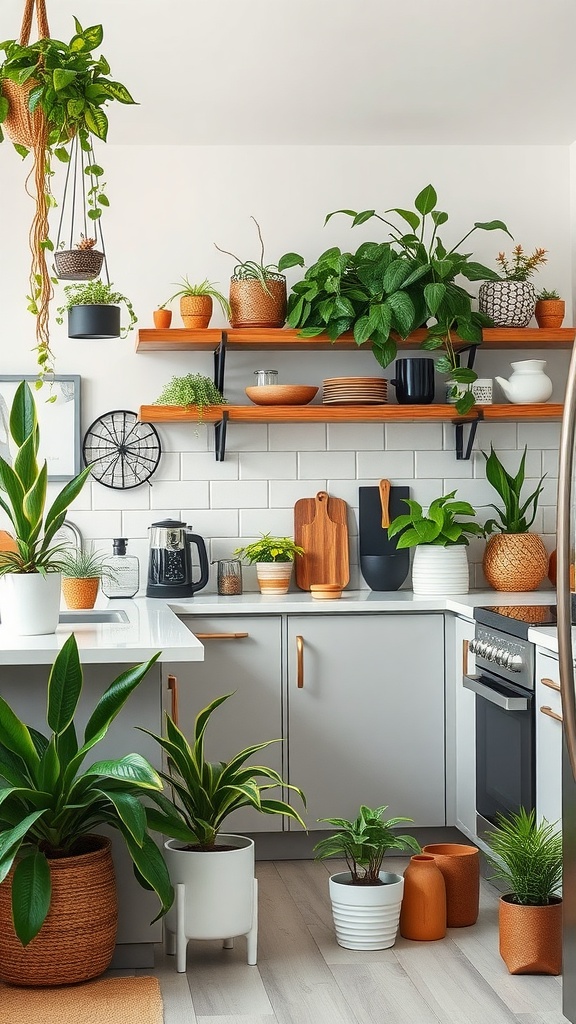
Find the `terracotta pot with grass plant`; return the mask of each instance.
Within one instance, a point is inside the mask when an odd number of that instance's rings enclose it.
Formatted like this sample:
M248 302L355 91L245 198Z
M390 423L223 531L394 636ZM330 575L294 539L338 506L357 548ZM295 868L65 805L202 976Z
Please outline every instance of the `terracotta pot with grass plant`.
M223 294L217 290L214 283L206 279L196 284L191 283L187 277L183 277L178 291L172 295L168 302L178 297L180 298L180 312L185 328L193 330L206 329L209 325L213 310L213 299L218 302L224 315L228 320L230 313L230 308L227 300Z
M260 539L245 546L236 549L233 554L242 556L249 564L255 564L261 594L274 596L286 594L289 589L294 559L304 554L304 549L296 544L291 538L283 537L274 537L269 534L262 534Z
M63 554L61 563L62 579L62 592L68 609L93 609L97 597L101 579L105 577L114 577L114 573L105 565L107 556L95 551L92 547L71 549Z

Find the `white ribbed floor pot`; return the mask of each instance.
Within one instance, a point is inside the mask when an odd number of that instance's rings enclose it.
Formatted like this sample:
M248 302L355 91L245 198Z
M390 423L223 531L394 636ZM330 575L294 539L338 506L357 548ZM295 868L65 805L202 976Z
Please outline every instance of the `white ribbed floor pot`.
M463 545L442 546L422 544L416 547L412 567L412 579L413 593L419 595L435 595L464 594L469 592L469 572L467 554L467 547Z
M55 633L58 624L61 594L61 572L51 572L44 575L37 573L7 573L0 577L0 617L1 625L17 635L43 635Z
M330 876L329 889L337 941L342 947L359 950L377 950L391 947L395 941L398 928L404 884L404 878L398 874L382 871L378 876L384 884L379 886L360 886L350 884L352 874L347 871Z
M257 881L255 877L255 850L253 840L243 836L219 834L217 843L234 848L210 851L188 850L178 840L169 840L164 843L166 863L175 892L175 902L165 918L169 952L176 951L178 972L184 972L186 968L186 947L189 939L222 939L226 948L231 948L234 936L247 935L247 963L254 965L257 961Z

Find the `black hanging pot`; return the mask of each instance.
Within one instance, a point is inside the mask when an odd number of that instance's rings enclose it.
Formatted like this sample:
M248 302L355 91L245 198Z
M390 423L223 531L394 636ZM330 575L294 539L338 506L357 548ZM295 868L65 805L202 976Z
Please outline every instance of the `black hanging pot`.
M118 338L121 334L121 311L119 305L91 304L72 305L68 311L68 337L74 339L101 339Z

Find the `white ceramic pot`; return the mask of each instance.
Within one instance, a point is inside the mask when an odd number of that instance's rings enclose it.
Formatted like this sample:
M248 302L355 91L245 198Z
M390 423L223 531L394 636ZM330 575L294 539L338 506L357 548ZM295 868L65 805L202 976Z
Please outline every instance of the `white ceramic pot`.
M412 570L412 579L413 593L419 595L465 594L469 589L469 572L467 556L467 549L465 545L440 546L423 544L416 547L414 555Z
M334 922L338 944L346 948L361 950L373 950L389 948L394 944L398 928L404 884L404 878L397 874L383 871L378 875L384 884L379 886L359 886L350 884L351 872L341 872L331 876L329 880L329 887Z
M247 956L249 964L256 964L257 946L257 882L254 876L255 855L253 840L243 836L219 834L215 851L186 850L183 843L176 840L165 841L165 859L176 894L175 902L165 918L169 949L175 939L178 972L184 972L186 968L186 947L189 939L223 939L228 946L232 938L239 935L247 935ZM234 848L218 850L218 845L230 846Z
M530 404L546 402L551 396L553 389L552 381L544 372L546 360L523 360L511 363L513 371L508 381L499 376L495 378L509 402L516 404Z
M42 635L55 633L58 623L61 593L61 573L54 572L44 575L37 573L8 573L0 577L0 623L16 635Z
M265 595L282 595L287 593L289 588L292 572L293 562L258 562L256 565L257 577L261 593Z

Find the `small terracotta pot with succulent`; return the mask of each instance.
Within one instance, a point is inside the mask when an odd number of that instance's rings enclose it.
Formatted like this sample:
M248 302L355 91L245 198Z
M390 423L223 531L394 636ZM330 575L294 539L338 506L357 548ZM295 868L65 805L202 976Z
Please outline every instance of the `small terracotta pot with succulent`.
M537 296L535 311L535 317L539 328L547 329L557 329L561 327L565 314L565 301L561 299L557 291L544 289Z

